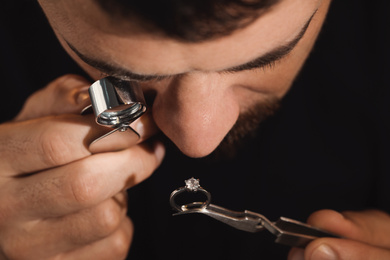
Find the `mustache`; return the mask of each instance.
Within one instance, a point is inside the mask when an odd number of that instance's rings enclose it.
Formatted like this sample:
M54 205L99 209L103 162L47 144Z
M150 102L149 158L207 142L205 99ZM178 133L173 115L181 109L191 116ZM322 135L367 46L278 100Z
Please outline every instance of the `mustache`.
M202 161L207 163L211 163L220 161L229 160L233 158L250 142L258 135L261 129L261 124L268 118L274 115L281 107L281 99L276 97L270 97L253 105L245 111L240 114L235 124L234 125L221 142L212 153L202 158L197 158L198 162ZM161 132L158 138L164 143L167 148L176 154L182 154L172 141Z
M234 158L246 144L255 138L260 132L262 123L268 118L274 115L281 107L281 99L277 97L270 97L265 100L257 103L253 105L248 109L240 114L235 124L227 134L216 149L209 155L205 157L208 160L216 161L230 159Z

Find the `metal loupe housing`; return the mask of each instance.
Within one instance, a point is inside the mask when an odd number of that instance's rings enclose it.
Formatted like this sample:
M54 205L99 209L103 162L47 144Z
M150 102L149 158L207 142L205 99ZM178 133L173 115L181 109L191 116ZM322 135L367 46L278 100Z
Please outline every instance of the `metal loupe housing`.
M107 77L94 82L89 89L89 93L97 124L114 128L127 127L132 122L141 116L146 110L145 101L141 87L135 82L130 82L118 80L111 77Z
M100 136L95 138L89 145L89 149L92 153L96 153L113 150L109 147L114 143L118 144L118 140L124 149L137 143L140 139L140 135L129 125L134 121L143 115L146 110L146 104L141 87L135 82L122 81L111 77L107 77L94 82L89 89L89 94L92 104L83 109L82 114L88 114L94 112L95 116L95 120L98 125L105 126L108 131L100 131ZM118 150L118 145L116 145Z

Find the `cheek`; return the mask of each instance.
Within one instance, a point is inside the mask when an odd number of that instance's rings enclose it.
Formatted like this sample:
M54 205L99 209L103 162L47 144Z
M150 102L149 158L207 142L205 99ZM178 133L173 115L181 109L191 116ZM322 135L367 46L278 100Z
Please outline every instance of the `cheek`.
M237 78L234 89L234 94L240 106L240 111L245 112L250 107L257 103L262 102L270 97L279 99L283 97L290 88L298 72L298 70L276 65L275 69L259 70L255 70L244 73Z
M309 53L308 49L304 50L297 50L294 51L289 55L271 67L262 69L256 69L249 71L239 73L236 78L235 87L235 95L239 98L242 110L254 103L258 102L264 99L264 97L271 96L280 99L285 95L292 85L303 65Z
M276 62L275 65L269 68L261 69L257 69L241 73L237 81L237 86L243 88L250 90L249 94L246 98L251 99L251 93L250 91L260 93L267 95L272 95L281 98L286 94L302 67L309 55L312 49L321 27L323 19L323 16L321 19L313 20L313 24L308 29L305 35L291 53L281 60ZM322 12L318 15L325 16L324 12Z

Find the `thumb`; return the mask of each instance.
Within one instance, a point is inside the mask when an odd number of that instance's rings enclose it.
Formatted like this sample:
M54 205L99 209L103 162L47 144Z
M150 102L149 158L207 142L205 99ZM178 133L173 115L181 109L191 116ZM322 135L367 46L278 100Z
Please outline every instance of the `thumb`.
M344 239L326 238L322 238L316 240L312 242L307 246L303 255L305 260L379 260L390 259L390 250L380 247L374 246L364 243L352 240ZM295 260L300 258L291 258Z
M67 74L54 80L42 89L36 92L28 98L19 114L16 116L15 121L19 121L52 115L67 114L79 114L83 108L90 103L88 91L90 84L86 79L80 76L71 74Z
M390 248L390 217L387 213L377 210L352 211L348 211L340 213L330 210L321 210L314 213L309 217L308 222L309 224L332 232L346 238L363 242L373 245L388 248Z
M293 260L301 259L310 260L338 260L351 259L355 260L382 259L390 259L390 216L384 212L376 210L369 210L357 212L348 211L340 213L330 210L322 210L312 214L308 220L309 224L340 235L343 238L323 238L317 239L309 244L304 250L295 248L291 250L288 259Z

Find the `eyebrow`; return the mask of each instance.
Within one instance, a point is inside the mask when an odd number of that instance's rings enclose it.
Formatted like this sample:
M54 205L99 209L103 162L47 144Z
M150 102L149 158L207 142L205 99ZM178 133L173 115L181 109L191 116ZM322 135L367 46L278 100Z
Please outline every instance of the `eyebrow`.
M298 43L304 36L312 20L316 13L317 13L318 9L317 8L309 19L304 25L299 33L295 36L293 40L292 40L286 44L280 46L267 53L244 64L223 70L220 72L237 72L259 68L263 68L271 65L285 57L295 48Z
M287 43L274 49L267 53L244 64L221 70L217 72L224 73L231 73L266 67L271 65L288 55L296 46L305 34L310 24L318 10L317 8L294 39ZM181 74L173 75L152 75L138 74L126 69L111 63L89 57L81 53L77 49L64 39L67 44L75 53L79 58L87 64L97 69L103 73L117 78L123 80L140 81L142 82L154 80L160 80L174 76L180 75Z

